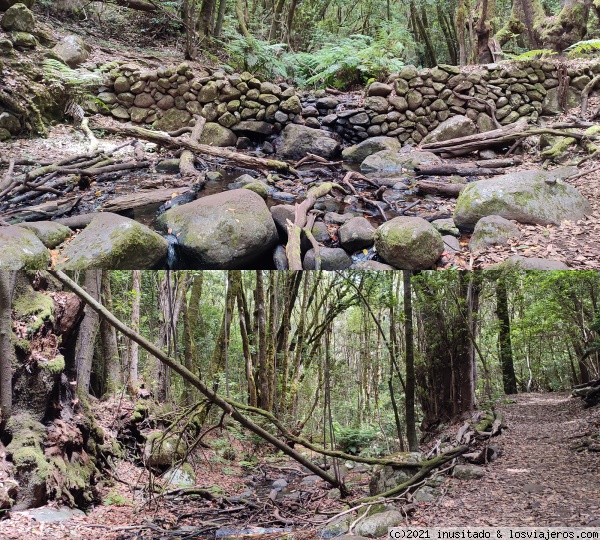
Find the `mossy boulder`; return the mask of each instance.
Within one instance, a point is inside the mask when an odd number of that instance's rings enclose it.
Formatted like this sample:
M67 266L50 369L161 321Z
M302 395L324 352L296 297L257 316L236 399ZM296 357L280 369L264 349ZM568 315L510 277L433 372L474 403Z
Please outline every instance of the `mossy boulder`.
M35 29L36 21L34 15L28 7L23 3L19 2L8 8L2 18L0 24L4 30L9 31L32 33Z
M477 222L483 217L495 215L521 223L547 225L560 223L565 220L580 220L593 212L589 202L573 187L560 179L578 173L576 167L564 167L551 171L521 171L468 184L458 198L454 214L454 222L461 230L473 230Z
M277 153L280 158L294 160L300 159L310 153L323 157L327 159L332 159L338 156L340 149L339 143L325 132L321 130L311 128L296 124L288 124L283 131L277 147Z
M401 148L401 144L396 138L383 136L378 136L376 137L371 137L357 144L344 149L342 153L342 158L346 161L360 163L367 157L377 152L385 150L395 151L398 152Z
M28 287L21 293L16 295L13 304L13 309L15 318L26 325L28 333L33 334L42 326L47 322L53 322L54 302L51 296L33 290L34 289Z
M329 271L348 269L352 264L352 260L348 254L341 248L336 248L320 247L321 269ZM304 270L314 270L316 267L316 260L314 248L310 248L306 254L303 261L303 266Z
M163 117L153 123L153 127L158 130L167 132L176 131L184 127L187 127L193 116L186 110L183 110L172 108L165 112Z
M377 465L373 468L372 475L369 484L369 491L371 496L375 496L390 490L405 482L415 474L416 469L413 467L396 467ZM419 463L422 459L422 455L417 452L403 452L390 456L399 461L409 463Z
M465 116L457 115L443 122L423 139L423 144L446 141L452 139L472 135L476 133L477 129L473 121Z
M235 146L237 142L237 136L229 129L217 123L210 122L206 123L200 138L200 143L215 146L222 147Z
M151 269L161 264L167 255L168 244L165 239L145 226L130 219L111 213L98 213L91 221L89 225L62 250L59 259L64 261L56 267L63 270L75 270L92 268L99 269Z
M25 222L17 225L18 226L30 231L49 249L53 249L54 248L66 240L72 234L71 230L67 227L58 223L50 221L42 221L38 222Z
M400 216L385 223L378 228L375 235L375 246L378 253L384 261L400 269L414 270L430 268L440 257L444 249L444 244L440 233L428 222L422 218Z
M389 528L398 526L404 524L404 516L399 510L387 510L386 511L374 514L365 518L358 523L354 530L357 535L364 536L368 538L377 538L387 535Z
M170 466L175 462L183 458L185 454L185 446L182 439L178 436L174 434L166 434L161 431L157 431L148 435L144 448L144 461L147 466L152 467L166 467Z
M159 223L166 229L171 229L178 237L178 247L202 269L229 269L244 268L252 264L276 244L278 237L276 227L266 203L260 195L248 189L236 189L229 191L204 197L195 201L169 210L159 217Z
M74 35L69 35L62 38L60 42L52 50L60 57L62 61L70 67L74 68L85 62L89 56L91 49L81 37Z
M518 238L520 235L520 229L512 222L499 216L494 215L485 217L479 220L476 225L472 236L469 242L469 249L476 250L484 249L493 245L506 244L510 238Z
M0 227L0 245L2 248L0 251L0 270L39 270L46 269L50 261L50 256L48 251L42 242L31 232L21 227L15 226L9 226L7 227Z
M361 164L360 169L364 172L374 171L393 172L399 172L406 169L412 170L416 167L420 166L441 164L442 160L433 153L417 151L411 152L400 152L393 150L382 150L371 155L365 158Z

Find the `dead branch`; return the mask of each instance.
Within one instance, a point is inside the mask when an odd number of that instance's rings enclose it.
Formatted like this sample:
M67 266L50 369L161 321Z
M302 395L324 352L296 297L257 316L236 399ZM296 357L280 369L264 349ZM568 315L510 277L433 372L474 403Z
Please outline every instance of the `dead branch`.
M418 180L415 186L419 193L425 194L438 195L448 197L457 198L466 186L466 184L456 183L441 182L429 180Z
M194 165L194 155L192 151L186 149L182 153L180 159L179 168L182 178L190 177L194 178L199 176L199 172ZM200 115L196 120L196 122L190 136L189 140L194 143L199 143L203 131L206 123L206 119Z
M583 120L587 112L589 97L590 93L592 92L594 88L600 81L600 75L596 75L584 88L581 95L581 111L580 115Z

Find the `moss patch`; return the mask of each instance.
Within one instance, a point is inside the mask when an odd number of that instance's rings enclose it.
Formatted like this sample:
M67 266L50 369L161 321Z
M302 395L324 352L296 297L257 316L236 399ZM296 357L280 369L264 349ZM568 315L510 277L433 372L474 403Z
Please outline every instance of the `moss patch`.
M58 374L63 372L65 368L65 361L63 355L57 355L54 359L48 362L40 364L40 367L45 370L52 374Z
M53 299L49 296L32 290L33 289L27 289L16 298L13 307L17 319L26 322L29 332L34 333L47 321L52 322L54 321L53 317L54 305Z

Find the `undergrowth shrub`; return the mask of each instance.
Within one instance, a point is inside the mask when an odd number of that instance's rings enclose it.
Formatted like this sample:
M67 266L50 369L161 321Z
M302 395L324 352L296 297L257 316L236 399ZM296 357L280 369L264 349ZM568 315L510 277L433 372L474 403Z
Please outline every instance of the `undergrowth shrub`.
M353 454L357 454L365 447L371 444L377 437L377 433L371 426L364 426L359 428L349 427L343 427L336 424L334 426L334 431L336 438L336 442L338 449L346 453Z

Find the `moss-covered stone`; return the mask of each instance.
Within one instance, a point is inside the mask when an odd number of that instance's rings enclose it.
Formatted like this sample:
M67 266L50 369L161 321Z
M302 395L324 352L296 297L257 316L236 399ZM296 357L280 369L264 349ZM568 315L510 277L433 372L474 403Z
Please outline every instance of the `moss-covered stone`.
M63 356L59 354L53 360L46 362L40 363L40 367L45 370L54 375L59 374L63 372L65 368L65 360Z
M29 332L33 334L42 326L47 322L53 322L54 302L51 296L27 288L23 293L18 295L14 300L13 307L16 319L26 323Z
M45 221L39 222L29 222L18 224L18 226L30 231L49 249L53 249L69 237L72 233L71 229L65 226L55 222Z
M43 270L47 268L50 261L50 256L48 251L41 241L31 232L16 226L0 227L0 244L2 248L0 251L0 270Z
M171 465L185 456L185 446L181 437L173 434L166 434L161 431L157 431L148 435L144 449L144 459L147 466L152 467L166 467Z

